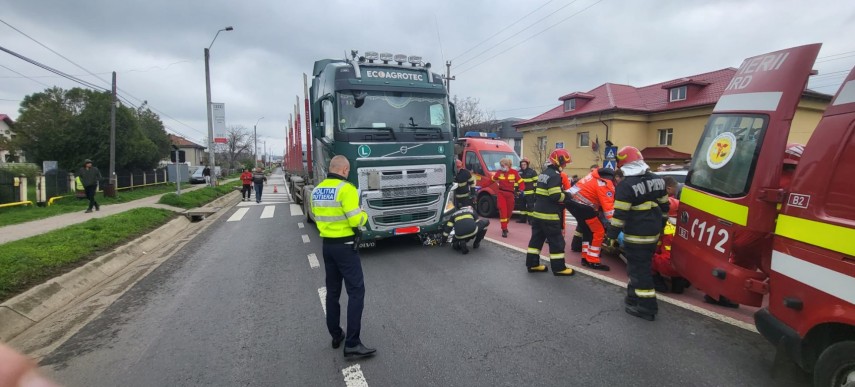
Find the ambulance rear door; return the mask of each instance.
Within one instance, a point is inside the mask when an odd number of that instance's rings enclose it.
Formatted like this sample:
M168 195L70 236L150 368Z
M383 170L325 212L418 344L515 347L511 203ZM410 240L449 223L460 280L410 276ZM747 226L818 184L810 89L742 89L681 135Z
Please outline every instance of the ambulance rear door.
M737 71L713 110L692 159L692 165L682 192L677 228L672 250L672 258L677 269L694 285L713 297L725 296L740 304L759 306L767 290L766 275L758 269L768 265L777 209L783 195L778 184L791 123L821 45L813 44L778 51L746 59Z

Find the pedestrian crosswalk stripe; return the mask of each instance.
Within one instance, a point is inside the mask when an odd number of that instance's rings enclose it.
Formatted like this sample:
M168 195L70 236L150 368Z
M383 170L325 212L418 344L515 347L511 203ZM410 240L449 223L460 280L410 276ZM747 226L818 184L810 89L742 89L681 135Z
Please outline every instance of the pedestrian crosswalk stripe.
M299 229L300 229L304 228L304 224L302 222L298 222L297 224Z
M267 206L266 205L260 217L261 219L272 218L274 215L275 210L275 206L271 205Z
M327 313L325 300L326 298L327 291L326 287L322 287L318 289L318 293L322 307L323 311L325 315L325 317Z
M308 235L304 234L302 236L303 243L309 243L310 240Z
M346 387L368 387L368 384L364 376L359 364L355 364L345 368L341 370L343 375Z
M301 209L300 205L294 204L292 203L290 206L290 211L292 216L302 216L303 214L302 207Z
M311 269L315 269L319 267L319 262L317 257L315 253L311 253L307 256Z
M248 208L239 208L227 221L229 222L240 221L246 214L249 210Z

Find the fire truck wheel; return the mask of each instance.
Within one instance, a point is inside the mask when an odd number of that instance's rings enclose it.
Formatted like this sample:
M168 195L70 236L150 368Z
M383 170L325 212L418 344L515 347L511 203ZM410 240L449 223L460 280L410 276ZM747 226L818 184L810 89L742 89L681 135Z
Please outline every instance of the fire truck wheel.
M821 387L832 386L837 387L855 387L855 341L844 341L833 344L824 350L817 361L814 371L814 387Z
M477 202L477 211L480 216L485 217L497 217L497 208L495 199L489 194L485 194L478 197Z

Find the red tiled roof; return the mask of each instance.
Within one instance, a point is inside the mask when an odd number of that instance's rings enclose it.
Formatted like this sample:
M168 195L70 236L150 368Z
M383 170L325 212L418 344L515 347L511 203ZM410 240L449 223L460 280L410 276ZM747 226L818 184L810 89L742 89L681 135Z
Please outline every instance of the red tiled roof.
M641 87L611 83L606 83L586 93L577 92L562 96L569 98L574 94L586 97L590 95L594 97L574 111L564 112L563 104L533 118L518 123L513 126L518 127L536 123L585 115L610 110L630 110L651 113L707 105L715 104L719 98L737 70L732 67L719 70L675 79L647 86ZM669 94L667 90L663 90L663 86L675 86L688 84L697 85L701 88L685 100L676 102L669 102Z
M686 160L691 159L692 155L687 153L679 152L667 147L648 147L641 150L643 158L647 160Z
M4 114L0 114L0 121L3 121L7 123L7 125L13 126L14 122L8 115Z
M205 147L188 140L183 137L171 134L168 135L172 144L183 148L195 148L204 149Z

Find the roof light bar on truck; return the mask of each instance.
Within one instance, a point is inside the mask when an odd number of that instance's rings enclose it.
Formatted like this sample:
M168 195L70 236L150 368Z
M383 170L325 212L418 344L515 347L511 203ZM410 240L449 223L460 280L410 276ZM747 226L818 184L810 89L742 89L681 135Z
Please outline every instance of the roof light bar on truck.
M393 54L389 53L381 53L379 54L379 58L384 64L388 64L389 61L393 60Z
M395 56L394 54L393 60L399 64L397 65L403 65L403 63L407 61L407 56L403 54L396 54Z

